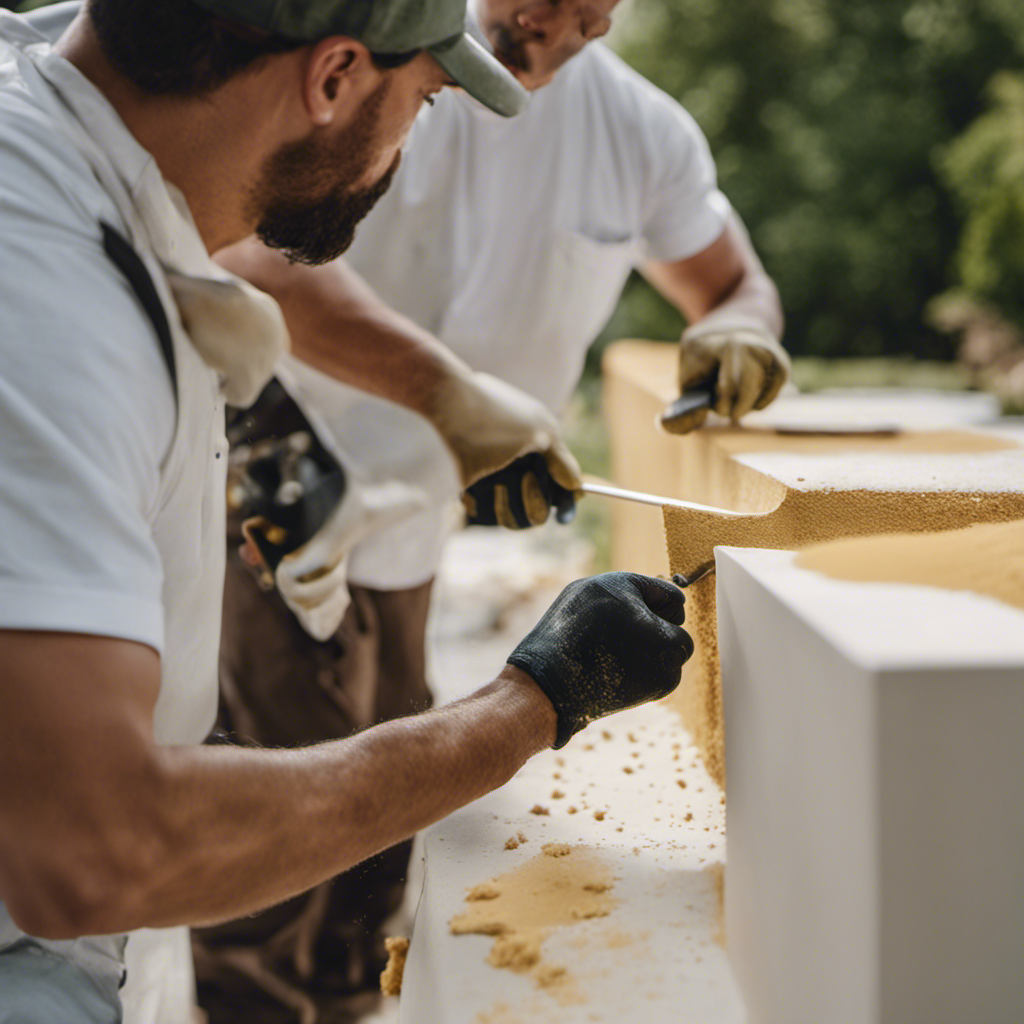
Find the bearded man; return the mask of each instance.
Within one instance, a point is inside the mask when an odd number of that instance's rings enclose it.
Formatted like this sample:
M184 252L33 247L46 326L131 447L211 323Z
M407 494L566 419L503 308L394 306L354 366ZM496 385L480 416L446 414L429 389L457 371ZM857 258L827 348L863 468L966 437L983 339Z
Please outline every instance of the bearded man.
M617 584L603 619L636 621L641 648L663 650L660 675L624 656L621 695L584 708L556 682L581 670L578 664L560 666L545 625L523 658L461 708L303 751L238 750L200 745L214 720L224 542L225 402L247 405L263 387L286 342L278 306L211 263L210 254L255 233L293 258L318 262L337 256L397 161L400 144L422 103L455 82L504 115L519 109L522 90L463 30L463 0L294 0L92 0L45 10L36 21L0 13L0 650L0 1022L121 1022L126 935L136 929L206 923L247 914L308 889L501 783L533 752L567 738L589 718L670 687L689 649L678 600L654 581Z
M708 143L689 113L627 66L600 41L617 15L618 0L476 0L471 5L484 40L532 96L525 112L504 120L465 94L451 89L420 113L392 188L362 225L344 259L314 270L290 264L264 248L246 243L221 255L227 264L279 299L298 347L289 367L293 397L349 455L365 478L413 486L430 498L414 515L367 535L345 558L345 581L353 599L344 616L311 624L284 593L260 590L230 536L222 656L222 696L226 723L260 742L307 742L345 733L429 704L425 633L433 581L452 522L451 504L466 487L471 522L520 528L571 516L579 479L570 456L558 447L475 482L451 438L482 435L460 402L405 401L429 423L365 392L391 398L367 377L383 350L441 341L451 354L439 358L543 406L552 432L579 379L589 346L609 319L630 271L638 268L689 321L679 345L678 386L708 390L717 413L736 419L771 402L788 378L789 360L779 341L783 319L778 293L727 198L720 192ZM326 905L307 917L322 955L304 980L287 965L292 983L309 991L326 968L343 964L354 984L371 973L379 923L395 905L404 875L404 852L395 849L369 873L334 881ZM294 947L276 940L302 913L250 920L201 938L211 956L258 952L268 964L286 962ZM681 431L698 428L709 411L706 403L672 426Z

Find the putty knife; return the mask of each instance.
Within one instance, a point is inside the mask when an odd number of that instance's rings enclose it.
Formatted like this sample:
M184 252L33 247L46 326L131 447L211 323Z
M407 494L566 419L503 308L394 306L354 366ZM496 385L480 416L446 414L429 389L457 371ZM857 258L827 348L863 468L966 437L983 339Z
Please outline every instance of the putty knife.
M751 514L686 501L681 499L659 496L643 492L625 489L590 478L584 478L581 489L585 492L645 504L660 506L666 505L708 514L732 518L748 518Z
M685 391L681 396L665 407L660 416L660 422L664 430L670 433L687 433L692 428L686 426L693 413L703 409L710 409L713 401L713 392L709 387Z
M705 505L688 501L620 488L591 478L584 478L581 489L587 493L661 507L667 506L696 513L703 517L715 517L735 521L763 517L771 513L744 513L718 507ZM714 558L700 562L692 568L688 568L685 574L675 573L672 578L677 585L685 588L715 570Z
M786 421L769 424L766 429L784 435L835 437L852 436L895 436L902 432L900 425L892 422L849 422L820 420L804 422L796 421ZM679 434L688 433L697 428L688 425L694 412L704 409L711 410L713 403L713 391L707 387L687 391L664 408L659 418L662 428L670 433Z

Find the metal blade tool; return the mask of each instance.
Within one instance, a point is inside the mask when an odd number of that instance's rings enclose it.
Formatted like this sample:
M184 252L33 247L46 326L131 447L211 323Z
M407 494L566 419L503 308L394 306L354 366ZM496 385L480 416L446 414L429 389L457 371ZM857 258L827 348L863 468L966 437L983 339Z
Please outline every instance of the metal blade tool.
M661 507L669 507L694 513L702 518L713 517L734 521L765 517L770 513L745 513L703 504L621 488L592 478L585 478L581 489L586 493ZM684 588L715 571L714 557L709 560L704 558L684 573L673 574L673 582Z

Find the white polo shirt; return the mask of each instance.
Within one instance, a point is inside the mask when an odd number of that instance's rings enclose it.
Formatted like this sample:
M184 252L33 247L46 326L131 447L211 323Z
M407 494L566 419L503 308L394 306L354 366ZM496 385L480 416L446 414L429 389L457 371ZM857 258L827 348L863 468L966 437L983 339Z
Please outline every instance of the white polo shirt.
M347 258L386 302L432 332L472 366L517 385L560 414L578 382L588 348L612 314L630 270L645 261L672 262L701 252L720 236L731 208L717 187L715 169L705 138L694 121L676 102L632 70L601 43L592 43L563 67L551 83L533 93L527 111L511 119L498 117L459 91L444 90L415 122L395 182L360 227ZM369 540L353 554L349 578L362 585L392 590L419 584L434 574L445 530L441 496L435 509ZM353 401L339 390L338 403Z
M215 718L225 530L223 502L226 447L218 376L200 359L181 326L162 267L207 275L210 262L181 195L165 182L151 156L141 148L106 100L72 65L53 54L47 41L24 20L0 11L0 603L0 628L73 632L122 638L151 646L161 654L161 687L154 718L156 741L165 744L201 742ZM130 241L149 268L171 324L178 381L177 402L151 322L122 274L102 250L100 221L106 221ZM120 975L124 939L115 936L44 945L100 976ZM0 950L23 937L0 904Z

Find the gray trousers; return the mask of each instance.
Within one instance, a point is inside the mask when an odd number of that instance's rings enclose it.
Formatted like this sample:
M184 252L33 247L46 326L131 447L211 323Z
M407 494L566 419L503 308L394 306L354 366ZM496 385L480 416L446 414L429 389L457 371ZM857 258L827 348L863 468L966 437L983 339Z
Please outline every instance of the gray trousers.
M99 978L30 941L19 943L0 953L0 1024L121 1024L122 1013L116 980Z

